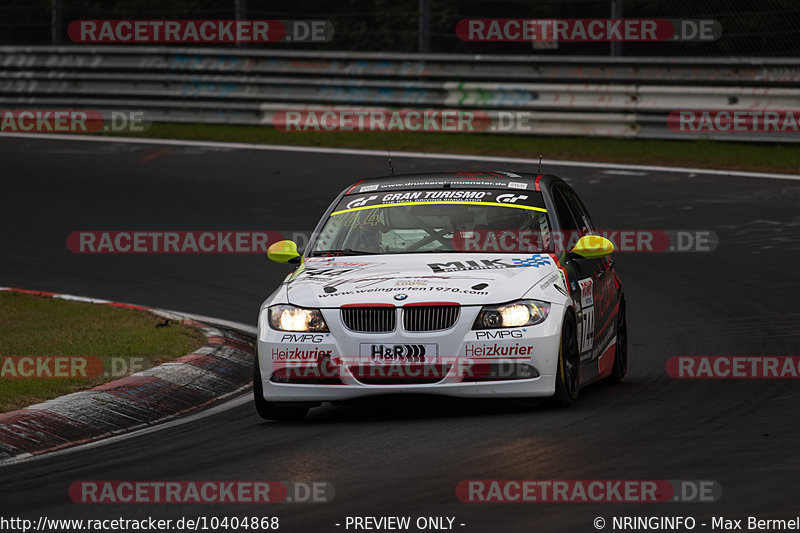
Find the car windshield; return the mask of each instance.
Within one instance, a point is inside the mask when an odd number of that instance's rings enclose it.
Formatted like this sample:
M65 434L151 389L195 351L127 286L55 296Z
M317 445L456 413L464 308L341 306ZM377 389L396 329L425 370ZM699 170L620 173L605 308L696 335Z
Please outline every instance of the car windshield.
M510 193L505 190L437 190L398 191L345 196L335 208L326 222L311 252L311 256L371 254L479 252L520 253L539 253L547 250L550 243L550 225L541 192L525 190Z

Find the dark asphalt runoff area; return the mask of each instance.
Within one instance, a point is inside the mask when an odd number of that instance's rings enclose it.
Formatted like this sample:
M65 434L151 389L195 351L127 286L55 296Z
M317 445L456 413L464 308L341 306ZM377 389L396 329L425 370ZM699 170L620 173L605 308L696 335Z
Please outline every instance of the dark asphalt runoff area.
M599 227L614 229L711 230L720 238L713 253L616 254L617 269L626 289L631 360L628 379L621 385L598 384L584 389L575 406L561 410L501 403L398 398L313 410L306 422L286 424L262 422L250 403L190 423L98 447L0 468L0 515L30 518L171 518L205 516L278 516L283 532L344 531L347 516L454 516L456 532L595 532L594 519L603 516L610 531L613 516L692 516L698 521L695 531L710 531L710 517L788 519L800 514L800 380L676 380L664 370L671 355L800 356L800 182L667 172L614 173L603 169L546 166L542 171L566 178L582 197ZM0 195L0 285L89 296L206 315L255 325L259 305L289 271L259 255L187 255L73 254L65 243L72 230L310 230L336 193L355 180L389 173L384 157L200 147L4 138L0 140L3 191ZM324 480L336 487L332 503L256 505L89 505L72 503L67 493L71 483L83 480ZM715 503L463 503L455 495L456 484L463 479L614 479L717 480L723 491ZM536 170L519 165L410 158L392 154L397 173L446 170Z

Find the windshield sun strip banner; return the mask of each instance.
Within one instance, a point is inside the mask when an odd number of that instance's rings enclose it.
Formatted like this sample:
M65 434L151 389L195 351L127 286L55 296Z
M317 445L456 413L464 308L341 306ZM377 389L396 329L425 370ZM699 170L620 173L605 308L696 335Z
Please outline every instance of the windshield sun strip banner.
M345 213L363 210L390 207L416 205L458 204L467 205L473 205L494 206L516 208L537 211L546 213L547 209L539 207L498 202L464 201L450 200L452 201L435 201L413 202L406 202L379 204L349 208L332 212L330 216L333 216Z

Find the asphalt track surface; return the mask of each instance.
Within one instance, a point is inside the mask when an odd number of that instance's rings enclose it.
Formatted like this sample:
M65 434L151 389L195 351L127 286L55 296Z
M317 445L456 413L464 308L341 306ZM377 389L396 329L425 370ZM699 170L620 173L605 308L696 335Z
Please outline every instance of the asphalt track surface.
M660 172L625 175L572 167L543 169L566 178L583 197L599 226L610 228L713 230L721 242L714 253L620 254L615 258L627 293L631 355L629 379L619 386L601 384L584 389L576 406L562 411L491 403L399 398L340 408L322 407L298 425L261 422L249 403L200 420L117 443L0 469L0 508L2 516L82 518L278 515L282 531L341 531L345 516L454 516L462 531L595 531L591 521L598 516L694 516L700 522L712 516L790 518L799 511L797 483L800 476L800 428L798 380L676 380L666 376L665 363L673 355L800 355L798 266L800 258L800 182ZM258 255L75 255L67 249L65 238L73 230L198 230L310 229L337 191L359 178L386 174L386 161L380 157L73 141L0 139L2 166L0 284L112 299L255 324L258 305L288 271ZM77 480L255 480L330 480L337 490L333 503L310 505L81 505L70 502L66 489ZM717 503L603 504L474 504L458 502L454 490L460 479L703 479L720 481L724 494ZM463 169L532 170L508 165L395 157L396 172Z

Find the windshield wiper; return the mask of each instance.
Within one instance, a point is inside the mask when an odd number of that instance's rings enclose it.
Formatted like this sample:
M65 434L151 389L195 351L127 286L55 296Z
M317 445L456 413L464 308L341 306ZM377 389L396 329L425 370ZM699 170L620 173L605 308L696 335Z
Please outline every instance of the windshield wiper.
M379 253L360 250L355 250L348 248L343 249L325 250L317 250L311 253L311 257L326 256L335 256L358 255L376 255Z

